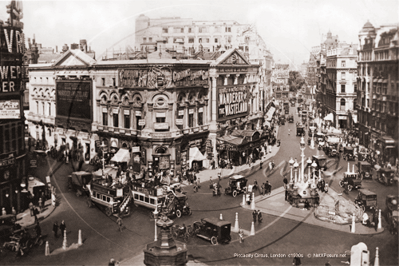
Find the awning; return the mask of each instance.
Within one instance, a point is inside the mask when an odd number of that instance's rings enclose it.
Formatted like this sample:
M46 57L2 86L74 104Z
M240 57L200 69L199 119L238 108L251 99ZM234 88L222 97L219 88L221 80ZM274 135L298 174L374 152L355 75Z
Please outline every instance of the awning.
M325 121L330 120L328 121L333 121L334 120L333 115L332 113L328 114L324 119Z
M114 179L116 176L117 172L117 168L111 167L106 167L104 170L104 175L108 175L107 174L113 177ZM100 176L101 178L102 174L102 168L100 168L100 169L92 173L92 174L96 176Z
M129 162L130 160L130 155L129 150L122 148L118 150L118 151L111 160L111 161L116 162Z
M394 149L396 147L394 146L386 146L385 149Z
M267 121L271 121L272 119L272 117L276 109L274 108L276 107L270 107L270 108L266 114L265 118L266 118Z
M207 160L207 158L202 154L198 148L199 147L191 147L189 151L189 168L193 167L192 166L192 162L195 161L200 161Z
M28 191L33 195L34 195L33 188L36 187L40 187L47 186L37 178L35 177L32 178L34 179L28 179Z

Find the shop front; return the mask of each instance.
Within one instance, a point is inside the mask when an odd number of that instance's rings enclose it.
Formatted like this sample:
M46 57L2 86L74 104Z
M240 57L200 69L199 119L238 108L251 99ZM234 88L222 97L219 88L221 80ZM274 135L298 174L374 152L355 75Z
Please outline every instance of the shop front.
M20 180L19 176L25 174L25 164L24 157L17 158L14 152L7 154L2 154L0 158L0 207L5 209L7 214L11 213L13 206L17 212L18 211L25 206L21 206L20 197Z

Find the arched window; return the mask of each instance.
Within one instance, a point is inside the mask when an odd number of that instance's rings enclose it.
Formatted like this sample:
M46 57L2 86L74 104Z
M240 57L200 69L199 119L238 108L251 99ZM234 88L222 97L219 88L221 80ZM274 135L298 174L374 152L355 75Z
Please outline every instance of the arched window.
M161 146L162 147L158 147L156 150L156 153L161 154L163 154L167 152L167 147Z
M342 111L346 110L345 109L346 101L343 97L340 101L341 112Z

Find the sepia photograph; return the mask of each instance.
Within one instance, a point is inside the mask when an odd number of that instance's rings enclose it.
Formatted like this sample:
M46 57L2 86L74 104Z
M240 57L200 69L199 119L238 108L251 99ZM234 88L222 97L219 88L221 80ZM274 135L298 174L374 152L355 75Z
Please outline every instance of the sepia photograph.
M237 265L306 266L399 266L399 70L399 2L395 0L117 0L41 0L0 0L0 265L209 266Z

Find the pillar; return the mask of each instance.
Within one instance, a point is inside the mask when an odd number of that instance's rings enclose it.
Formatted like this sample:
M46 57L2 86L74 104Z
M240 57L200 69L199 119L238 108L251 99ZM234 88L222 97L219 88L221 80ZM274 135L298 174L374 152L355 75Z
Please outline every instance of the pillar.
M216 69L212 69L208 72L210 72L211 82L211 113L210 118L211 116L209 131L210 131L209 138L211 139L213 148L213 157L215 161L215 167L218 167L218 153L216 148L217 130L218 130L217 123L217 78L220 76L216 74Z

